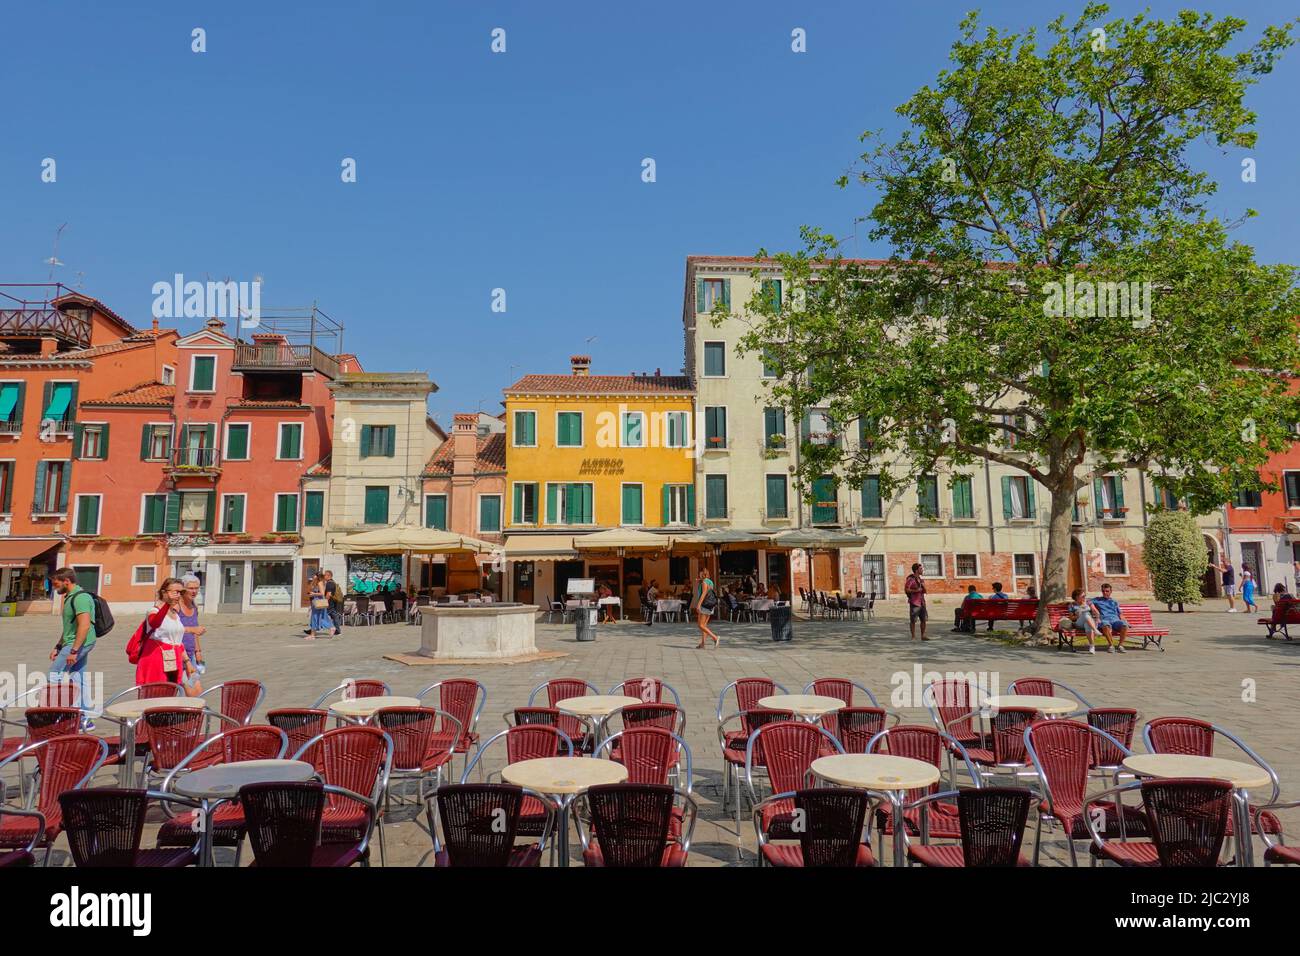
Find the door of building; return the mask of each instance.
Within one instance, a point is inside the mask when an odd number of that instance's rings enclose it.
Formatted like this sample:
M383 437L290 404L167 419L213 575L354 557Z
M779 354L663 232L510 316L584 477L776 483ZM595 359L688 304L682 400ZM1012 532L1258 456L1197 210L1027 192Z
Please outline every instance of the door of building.
M863 556L863 589L870 596L880 599L887 597L887 587L885 569L885 556L868 554Z
M573 578L580 578L584 577L585 562L581 560L561 561L555 563L555 599L563 601L567 593L567 582Z
M526 604L534 604L535 565L530 561L513 562L513 581L512 592L514 601Z
M839 551L817 551L812 554L812 581L814 590L833 591L839 588L838 562Z
M1070 552L1067 573L1067 590L1072 593L1076 589L1083 588L1083 560L1082 549L1078 541L1072 538L1070 544Z
M244 583L244 561L227 561L220 564L220 589L218 609L219 613L240 613L243 609Z
M769 551L766 555L767 581L769 585L775 584L784 598L788 598L792 592L790 579L789 558L788 552L778 551Z
M1262 545L1258 542L1246 542L1241 544L1241 569L1243 573L1248 567L1254 575L1257 595L1267 592L1268 582L1264 573ZM1243 578L1239 575L1239 583Z
M78 585L84 590L94 593L98 593L99 587L100 569L96 566L74 566Z

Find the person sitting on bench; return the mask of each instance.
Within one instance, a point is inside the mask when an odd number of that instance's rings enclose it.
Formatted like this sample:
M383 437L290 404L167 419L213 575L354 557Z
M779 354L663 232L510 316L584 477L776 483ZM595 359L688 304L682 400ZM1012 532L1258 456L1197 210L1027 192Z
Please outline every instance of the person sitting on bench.
M1267 634L1268 639L1275 639L1279 633L1288 640L1291 640L1285 629L1285 623L1289 615L1294 612L1297 604L1297 599L1287 591L1285 585L1279 582L1274 586L1272 594L1272 611Z
M984 599L977 591L975 585L968 585L968 591L960 605L954 609L955 621L954 632L975 632L976 621L966 616L966 611L968 607L968 602Z
M1128 628L1128 623L1122 618L1118 603L1112 598L1112 585L1104 584L1101 589L1101 596L1088 601L1098 618L1098 625L1108 644L1108 652L1113 653L1125 653L1124 641ZM1118 631L1118 645L1112 644L1112 635Z
M1058 626L1063 632L1067 629L1083 632L1086 636L1088 643L1088 653L1095 654L1095 638L1099 631L1090 605L1083 600L1085 592L1081 589L1076 589L1071 592L1071 602L1065 615L1061 619Z
M988 596L988 599L993 599L1008 600L1010 596L1003 591L1003 586L1001 582L993 582L993 593ZM988 620L987 630L993 630L995 625L994 620ZM974 630L973 624L971 629Z

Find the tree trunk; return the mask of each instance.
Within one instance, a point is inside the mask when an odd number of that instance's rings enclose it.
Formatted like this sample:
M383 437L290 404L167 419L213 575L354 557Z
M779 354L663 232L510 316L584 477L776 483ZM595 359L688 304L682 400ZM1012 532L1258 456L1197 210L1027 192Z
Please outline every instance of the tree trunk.
M1071 528L1076 492L1073 474L1061 478L1051 489L1051 506L1047 552L1045 558L1039 604L1035 624L1035 636L1040 639L1050 639L1048 604L1065 602L1068 598L1068 565L1071 547Z

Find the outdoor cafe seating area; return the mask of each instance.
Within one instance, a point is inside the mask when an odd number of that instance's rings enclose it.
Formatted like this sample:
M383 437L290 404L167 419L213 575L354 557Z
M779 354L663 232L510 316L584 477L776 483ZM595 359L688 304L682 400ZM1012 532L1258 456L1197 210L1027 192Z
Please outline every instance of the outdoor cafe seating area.
M125 688L105 702L102 716L119 730L108 739L83 731L73 684L47 684L3 705L0 750L0 864L162 867L234 865L333 867L385 863L391 830L417 828L428 843L424 865L654 867L688 866L701 805L717 803L734 829L738 861L776 867L1047 866L1052 844L1075 866L1168 867L1300 864L1300 848L1286 843L1280 815L1299 806L1263 756L1229 730L1192 715L1140 715L1131 705L1045 677L1020 678L999 695L962 679L943 679L923 688L927 722L906 722L850 676L825 676L793 689L761 676L739 677L722 688L714 713L686 713L678 690L656 676L631 675L608 689L572 676L543 681L524 698L489 702L486 687L471 678L444 679L404 694L379 679L349 680L308 700L274 700L255 679L227 681L192 699L167 682ZM688 720L716 726L716 752L695 753L685 740Z

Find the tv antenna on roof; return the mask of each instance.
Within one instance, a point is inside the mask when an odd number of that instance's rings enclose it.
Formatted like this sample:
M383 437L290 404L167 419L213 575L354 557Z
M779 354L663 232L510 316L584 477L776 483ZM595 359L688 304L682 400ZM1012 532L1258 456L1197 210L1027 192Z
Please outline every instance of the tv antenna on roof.
M62 232L66 227L67 223L65 222L58 227L54 241L52 256L43 261L50 266L49 277L49 281L53 281L54 277L55 268L59 266L63 266L65 263L58 259L58 248Z

